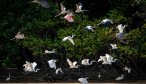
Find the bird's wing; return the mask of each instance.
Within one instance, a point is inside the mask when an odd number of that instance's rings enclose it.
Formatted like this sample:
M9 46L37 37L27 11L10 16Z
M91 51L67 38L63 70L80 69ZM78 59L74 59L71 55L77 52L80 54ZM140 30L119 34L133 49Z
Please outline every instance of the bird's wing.
M74 67L73 63L68 59L67 60L67 61L70 67Z
M88 82L86 78L84 78L83 84L88 84Z
M72 38L67 39L74 45L74 42Z
M21 35L21 31L19 31L16 35L19 36L17 35Z
M55 73L58 74L59 70L60 69L56 69Z
M78 81L82 83L83 83L84 78L79 78Z
M81 5L77 7L80 9L78 10L82 10L82 5Z
M64 7L62 3L60 3L61 9L61 11L64 11L65 9L65 5Z
M34 61L32 64L31 62L33 70L35 70L35 68L37 65L36 61L35 63Z
M50 60L48 61L50 68L55 68L56 70L56 64L57 63L53 62L53 60Z
M50 7L47 2L48 1L43 0L41 2L40 0L40 5L41 5L46 8L49 8Z
M83 59L81 62L82 65L86 65L87 63L86 64L86 59Z
M73 64L75 67L77 65L77 61L74 61Z
M89 61L89 59L86 59L86 63L89 64L90 64Z
M76 10L79 10L79 7L77 3L76 6Z
M67 37L65 37L61 40L64 41L65 41L69 38Z

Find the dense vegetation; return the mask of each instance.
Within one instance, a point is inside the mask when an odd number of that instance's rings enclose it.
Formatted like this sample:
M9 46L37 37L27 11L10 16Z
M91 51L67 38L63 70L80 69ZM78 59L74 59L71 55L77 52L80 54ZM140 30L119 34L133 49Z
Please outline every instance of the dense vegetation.
M0 39L1 37L0 46L0 67L15 67L15 62L19 62L32 59L46 57L50 58L54 57L61 59L66 59L66 57L75 58L87 58L98 59L100 55L104 55L105 53L109 53L118 58L122 60L123 62L131 60L135 58L145 58L146 56L146 1L144 0L48 0L48 4L50 5L50 8L44 8L38 4L28 3L32 0L0 0ZM74 18L76 22L72 23L67 22L62 16L54 18L54 16L60 12L60 5L61 1L64 5L65 3L66 8L70 9L74 11L76 7L75 6L76 3L82 2L84 7L82 8L90 11L79 14L75 14ZM124 31L126 34L125 39L129 42L125 45L115 38L118 31L116 26L121 23L129 25ZM97 26L98 23L105 18L113 19L114 25L110 26L111 27L106 28L102 26ZM15 34L19 31L23 32L27 38L23 40L9 40L15 37ZM75 34L74 42L75 40L75 45L72 45L69 41L63 42L62 39L66 36ZM109 43L115 43L118 45L118 49L115 53L111 53L109 49ZM95 32L88 32L83 29L86 25L91 25L96 27ZM47 50L57 49L57 53L52 55L44 55L44 51Z

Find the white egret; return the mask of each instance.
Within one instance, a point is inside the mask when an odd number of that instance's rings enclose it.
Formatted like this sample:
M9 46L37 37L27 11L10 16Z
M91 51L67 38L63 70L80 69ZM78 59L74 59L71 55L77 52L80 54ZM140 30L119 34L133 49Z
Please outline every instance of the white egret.
M56 53L56 49L54 49L51 51L45 50L45 54L49 54Z
M123 80L124 78L124 74L122 74L122 75L116 78L115 80Z
M58 60L53 59L51 60L49 60L48 63L51 69L52 68L56 69L56 61Z
M108 26L114 23L113 22L111 19L106 19L102 20L99 24L96 25L101 25Z
M89 78L87 77L85 78L80 78L77 80L83 84L88 84L87 78Z
M123 70L128 71L126 72L131 73L131 68L127 67L124 67Z
M71 23L74 22L73 16L75 15L71 12L67 12L67 13L64 17L64 19L68 20L67 21Z
M98 62L102 61L102 64L113 64L111 63L117 61L117 59L115 59L113 61L113 57L111 55L107 54L104 55L106 56L100 56L100 60L99 58Z
M47 2L46 0L34 0L30 3L36 3L40 5L45 8L49 8L50 7Z
M95 28L89 25L83 28L87 29L86 30L94 32L94 29L92 28Z
M20 32L22 31L20 31L14 36L16 37L10 40L12 40L17 39L15 40L24 39L27 37L23 36L25 35Z
M55 70L57 71L54 73L58 74L60 70L61 73L63 73L63 72L61 68L59 68Z
M118 49L117 44L111 44L109 45L113 48L111 49L117 49L117 47Z
M6 79L6 81L10 81L11 78L10 77L11 74L9 72L9 75Z
M75 12L78 13L85 12L86 11L87 12L89 10L82 10L83 5L81 4L83 3L78 3L77 5L76 3L76 8Z
M72 36L68 36L64 37L62 41L64 41L69 40L74 46L75 44L73 40L73 39L75 35L73 34Z
M22 65L25 67L24 70L30 72L38 72L38 70L39 70L41 69L36 69L35 71L35 69L37 65L37 63L35 62L31 63L27 61L26 60L26 64Z
M57 17L61 15L63 15L69 12L65 10L67 9L66 8L61 2L60 4L61 8L61 12L57 15L54 17Z
M68 68L78 68L79 65L77 65L77 61L71 62L70 59L67 58L67 63L68 63L70 67Z
M82 65L93 65L91 64L96 61L92 60L89 64L89 59L83 59L81 62Z
M99 71L98 78L101 78L101 73Z
M124 30L128 25L119 24L116 28L118 28L119 32L119 33L123 33Z

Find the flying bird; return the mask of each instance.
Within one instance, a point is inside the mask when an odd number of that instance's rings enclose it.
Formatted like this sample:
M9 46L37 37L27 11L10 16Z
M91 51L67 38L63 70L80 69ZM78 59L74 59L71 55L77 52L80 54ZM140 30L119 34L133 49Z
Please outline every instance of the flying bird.
M22 34L20 30L15 36L16 37L10 40L12 40L17 39L15 40L24 39L26 38L23 33Z
M77 61L71 62L70 59L67 58L67 63L68 63L70 67L68 68L78 68L79 65L77 65Z
M96 25L101 25L108 26L114 23L113 22L111 19L106 19L102 20L99 24Z
M113 48L111 49L117 49L117 47L118 49L117 44L111 44L109 45Z
M26 64L22 65L25 67L24 70L30 72L39 72L37 71L41 69L35 69L37 65L37 63L35 62L31 63L27 61L26 60Z
M85 78L80 78L77 80L83 84L88 84L87 78L89 78L87 77Z
M84 11L88 12L88 10L82 10L83 5L81 4L83 3L78 3L77 5L76 3L76 8L75 12L77 13L86 12Z
M118 28L119 32L119 33L123 33L124 30L128 25L119 24L116 28Z
M47 1L45 0L34 0L30 3L36 3L40 5L45 8L49 8L51 6L49 6Z
M131 73L131 68L127 67L124 67L123 70L128 71L126 72Z
M93 62L96 62L94 60L89 63L89 59L83 59L81 62L82 65L92 65Z
M56 53L56 49L54 49L51 51L45 50L45 54L49 54Z
M56 72L54 73L58 74L59 72L63 73L62 69L60 68L56 69Z
M62 41L66 41L69 40L74 46L75 44L73 40L73 39L75 35L74 34L71 36L67 36L62 39Z
M115 59L113 61L113 57L111 55L107 54L104 55L106 56L100 56L100 59L98 59L98 62L102 61L102 64L113 64L111 63L117 61L117 59Z
M11 78L10 77L11 74L9 72L9 75L6 79L6 81L10 81Z
M48 63L51 69L52 68L56 69L56 61L58 60L53 59L51 60L49 60Z
M61 3L60 4L61 8L61 12L57 15L54 17L57 17L61 15L63 15L69 12L67 11L65 6Z
M122 75L116 78L115 80L123 80L124 78L124 74L122 74Z
M91 31L94 32L94 29L92 28L95 28L89 25L85 27L84 27L87 31Z
M73 16L75 15L71 12L67 12L67 13L64 17L64 19L68 20L67 21L71 23L74 22Z

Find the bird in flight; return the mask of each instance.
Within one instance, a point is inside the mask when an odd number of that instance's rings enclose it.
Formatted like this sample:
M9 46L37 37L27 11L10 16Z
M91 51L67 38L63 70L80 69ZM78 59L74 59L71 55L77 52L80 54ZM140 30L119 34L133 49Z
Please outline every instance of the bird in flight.
M45 0L34 0L30 3L36 3L40 5L45 8L49 8L51 6L49 6L47 1Z
M57 17L61 15L63 15L69 12L67 11L65 6L61 3L60 4L61 8L61 12L57 15L54 17Z
M83 3L78 3L77 5L76 3L76 8L75 13L88 12L88 10L82 10L83 5L81 4Z
M128 25L119 24L116 28L119 30L119 33L123 33L124 30Z
M84 77L86 78L80 78L77 80L83 84L88 84L87 78L89 77Z
M62 41L66 41L69 40L74 46L75 44L73 40L73 39L75 35L74 34L71 36L67 36L62 39Z
M15 38L9 40L14 40L14 39L18 40L21 39L25 39L26 38L23 33L22 34L20 30L15 36Z
M53 51L45 50L45 54L49 54L56 53L56 49L51 50Z
M122 75L116 78L115 80L123 80L124 78L124 74L122 74Z
M56 69L55 73L58 74L59 72L63 73L62 69L61 68L57 68L59 69Z
M56 61L58 60L53 59L51 60L49 60L48 63L51 69L52 68L56 69Z
M83 59L81 62L82 65L93 65L91 64L96 61L92 60L89 64L89 59Z
M107 54L104 55L106 56L100 56L100 59L98 59L98 62L102 61L102 64L113 64L111 63L117 61L117 59L115 59L113 61L113 57L111 55Z
M67 58L67 63L68 63L70 67L68 68L78 68L79 65L77 65L77 61L71 62L70 59Z
M64 17L64 19L68 20L67 21L71 23L74 22L73 16L75 15L71 12L67 12L67 13Z
M6 81L10 81L11 77L10 78L11 74L9 72L9 75L6 79Z
M114 23L113 22L111 19L104 19L98 24L96 25L101 25L108 26Z
M89 25L85 27L84 27L87 31L91 31L94 32L94 29L92 28L95 28Z
M28 61L25 62L27 63L22 66L26 67L24 69L24 71L33 72L39 72L37 71L41 69L35 69L37 65L37 63L35 62L31 63Z
M109 45L113 48L111 49L117 49L117 47L118 49L117 44L111 44Z

